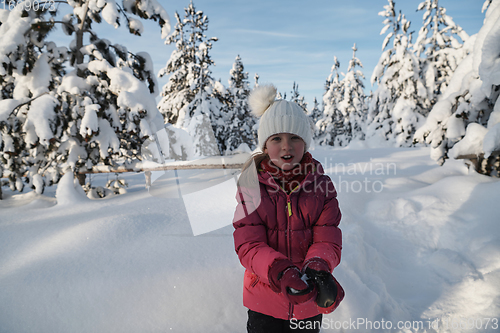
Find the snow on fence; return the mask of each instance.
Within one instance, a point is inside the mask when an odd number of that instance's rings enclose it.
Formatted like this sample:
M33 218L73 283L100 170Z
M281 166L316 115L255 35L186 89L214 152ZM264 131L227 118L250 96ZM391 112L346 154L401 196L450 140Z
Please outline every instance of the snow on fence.
M242 153L230 156L217 156L188 161L174 161L161 164L149 161L141 162L132 167L118 166L120 167L100 166L93 166L91 169L83 168L79 170L77 177L79 181L80 185L84 186L87 173L88 174L113 173L140 172L144 172L146 179L146 186L151 186L151 172L157 171L180 170L211 169L241 169L246 161L250 158L251 155L247 153ZM2 191L0 185L0 201L2 198Z
M145 172L147 186L151 186L151 172L157 171L180 170L211 169L241 169L246 161L250 158L251 154L243 153L230 156L216 156L187 161L174 161L160 164L158 163L147 161L138 163L133 167L126 167L122 166L114 168L109 166L94 166L90 169L83 168L78 172L78 177L80 185L85 185L85 178L86 174L113 173L140 172Z

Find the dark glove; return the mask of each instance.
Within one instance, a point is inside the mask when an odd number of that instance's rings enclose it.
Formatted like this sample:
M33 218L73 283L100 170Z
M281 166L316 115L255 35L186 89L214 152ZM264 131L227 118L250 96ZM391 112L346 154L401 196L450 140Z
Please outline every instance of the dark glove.
M319 312L325 314L333 312L338 306L344 297L345 293L342 287L329 271L322 270L318 271L313 269L307 266L305 270L307 276L312 282L315 286L317 291L317 296L315 300L318 307Z
M315 257L310 259L306 262L304 266L303 271L305 271L305 269L309 268L316 271L326 271L330 272L330 269L328 264L325 260L318 257Z
M332 275L327 271L317 271L307 267L306 272L307 276L311 278L313 282L316 286L318 293L316 300L318 307L323 308L328 308L335 303L337 295L337 285Z

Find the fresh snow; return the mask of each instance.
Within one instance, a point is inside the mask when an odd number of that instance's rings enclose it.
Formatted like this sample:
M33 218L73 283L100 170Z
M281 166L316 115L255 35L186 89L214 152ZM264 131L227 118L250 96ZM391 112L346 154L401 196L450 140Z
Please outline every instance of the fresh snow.
M144 175L139 173L123 174L129 185L126 194L98 200L88 199L69 174L64 175L57 187L46 187L43 196L33 192L15 193L4 187L4 200L0 200L0 332L121 332L245 332L246 310L242 304L243 269L234 251L231 221L236 202L232 193L221 193L205 202L203 197L194 198L202 205L212 201L212 212L205 223L224 227L194 237L187 212L196 210L196 202L150 195L145 187ZM451 160L440 168L430 157L428 148L367 148L365 142L355 141L346 149L316 147L312 152L336 184L342 213L343 257L334 274L346 291L346 298L334 313L325 316L324 324L350 326L344 332L385 332L348 324L365 320L375 325L382 323L424 325L418 332L495 332L500 318L500 233L498 199L500 180L468 171L462 162ZM483 329L457 330L460 320L465 323L483 324ZM92 178L93 185L103 185L111 175L97 175ZM324 325L322 332L339 332ZM392 332L416 332L392 329ZM489 327L484 328L489 317Z

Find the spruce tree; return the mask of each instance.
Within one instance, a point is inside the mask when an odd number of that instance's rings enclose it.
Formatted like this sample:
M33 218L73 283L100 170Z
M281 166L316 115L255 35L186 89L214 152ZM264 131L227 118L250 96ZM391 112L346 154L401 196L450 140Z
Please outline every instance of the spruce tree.
M244 66L239 55L235 59L232 69L230 70L229 85L226 91L226 103L222 111L224 115L224 120L222 124L217 127L216 136L221 144L220 148L222 153L228 154L240 147L242 144L246 144L250 150L255 149L256 136L254 132L254 127L256 123L256 119L251 113L248 104L248 98L250 91L248 79L248 72L244 72Z
M422 57L421 71L421 75L425 80L425 85L427 90L431 108L446 89L450 83L451 76L460 62L466 55L465 51L461 44L469 38L467 33L459 26L455 24L452 18L446 14L446 9L439 6L439 0L426 0L418 5L418 11L424 11L423 18L423 22L414 46L417 56ZM430 108L425 110L424 116L426 116ZM459 37L462 41L462 43L456 38Z
M307 113L307 104L304 99L304 96L301 96L301 95L298 89L298 83L297 85L295 81L293 84L293 85L290 98L290 101L296 103L303 108L306 113Z
M362 127L366 117L367 108L365 103L366 99L363 82L364 76L361 70L357 69L363 67L361 62L356 56L357 47L355 43L353 47L353 56L349 63L348 69L343 81L342 85L344 89L340 102L338 104L338 108L342 115L342 133L338 133L336 140L337 145L342 146L347 146L352 139L364 139L364 135Z
M334 145L336 137L341 135L343 132L343 116L339 109L338 105L342 99L344 92L344 81L339 78L339 71L340 64L336 56L334 59L334 65L332 66L331 73L325 83L325 92L323 96L323 113L316 122L315 131L315 137L318 144L323 145Z
M223 88L217 87L217 83L212 77L210 68L214 63L209 54L213 42L217 41L216 37L209 38L205 35L209 22L208 17L201 11L196 10L192 2L185 9L184 17L182 20L177 12L175 15L177 22L173 32L166 40L166 44L175 44L176 47L166 65L159 73L160 77L170 74L167 84L163 87L161 100L158 106L166 121L177 127L186 129L196 143L194 147L194 156L211 156L220 154L219 143L213 140L217 125L221 120L221 111L224 102L222 96L224 95ZM212 126L207 126L208 122Z
M419 74L419 60L413 52L411 43L412 35L409 31L410 23L400 11L397 16L393 0L388 0L389 4L383 7L386 9L378 14L387 18L383 21L385 25L380 34L389 31L383 42L382 51L386 48L392 38L393 42L392 47L384 51L372 75L371 81L372 85L377 83L378 87L374 93L369 106L367 124L367 137L381 141L388 141L391 145L402 146L411 146L413 142L413 135L423 121L423 114L429 103L423 81Z
M323 112L322 111L316 97L314 97L313 101L313 105L309 113L309 115L314 125L319 120Z

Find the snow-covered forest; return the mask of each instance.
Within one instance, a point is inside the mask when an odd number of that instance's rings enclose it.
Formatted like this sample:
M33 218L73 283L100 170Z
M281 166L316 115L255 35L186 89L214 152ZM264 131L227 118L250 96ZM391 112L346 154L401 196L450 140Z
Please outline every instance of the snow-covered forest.
M0 169L3 178L2 185L21 192L25 186L43 194L44 187L57 183L64 173L71 172L85 185L83 173L98 167L138 169L143 161L153 158L148 145L158 139L158 131L166 132L171 146L163 155L165 159L186 160L202 156L227 155L254 150L258 123L249 112L246 99L252 86L258 85L258 72L251 83L242 58L236 56L227 85L212 76L211 67L214 63L209 52L218 40L209 36L209 18L191 2L182 12L176 12L172 21L158 1L69 1L65 4L35 0L5 2L9 5L0 11L1 61L0 74L2 89L0 100ZM316 145L345 147L357 139L371 144L402 147L429 146L432 158L442 165L449 158L466 160L480 173L495 176L499 174L500 122L496 105L498 94L498 41L500 9L498 1L488 0L483 4L484 23L479 33L470 36L448 16L437 0L425 0L416 8L422 15L418 36L414 36L409 22L393 1L389 0L381 12L381 34L385 36L379 61L371 76L373 91L366 93L362 61L356 57L357 46L354 40L352 57L344 74L336 58L326 78L324 93L310 106L305 103L297 81L291 92L281 91L277 97L297 101L314 122ZM142 35L142 20L153 20L159 23L158 31L167 44L176 45L164 68L155 73L150 55L145 52L130 53L124 45L114 44L110 36L100 36L92 29L99 24L126 25L131 34ZM51 30L58 28L73 37L70 45L60 45L51 40ZM156 77L168 77L168 82L160 88Z
M252 83L240 57L236 56L227 86L212 76L210 51L217 41L217 37L206 37L210 19L192 3L171 20L158 1L68 1L65 9L50 1L10 2L8 8L0 10L1 59L0 138L2 185L21 192L25 186L43 194L44 187L57 183L65 172L90 172L98 166L137 168L139 163L151 157L146 148L158 131L166 131L171 143L176 142L165 154L166 159L191 159L202 156L224 155L253 151L258 123L249 112L246 99L252 86L258 85L258 74ZM470 36L448 16L437 0L424 0L416 9L423 14L417 37L410 30L410 23L391 0L380 13L384 38L381 57L371 76L373 91L366 93L362 61L356 57L356 42L345 74L336 59L326 79L324 93L309 107L300 93L298 82L289 93L282 91L278 97L295 101L301 105L315 124L315 144L345 147L353 140L401 147L430 146L432 158L442 165L449 158L469 160L478 172L494 176L499 174L500 122L496 105L498 88L497 75L500 43L496 37L500 30L497 26L500 10L498 1L484 1L484 24L479 33ZM166 42L176 46L164 68L155 73L150 55L144 52L130 53L125 45L114 44L109 36L99 36L92 30L97 24L126 25L132 34L140 35L143 30L141 20L154 20L159 23L158 32ZM70 45L59 45L51 40L51 32L56 26L73 38ZM160 88L156 77L168 76L168 82Z

